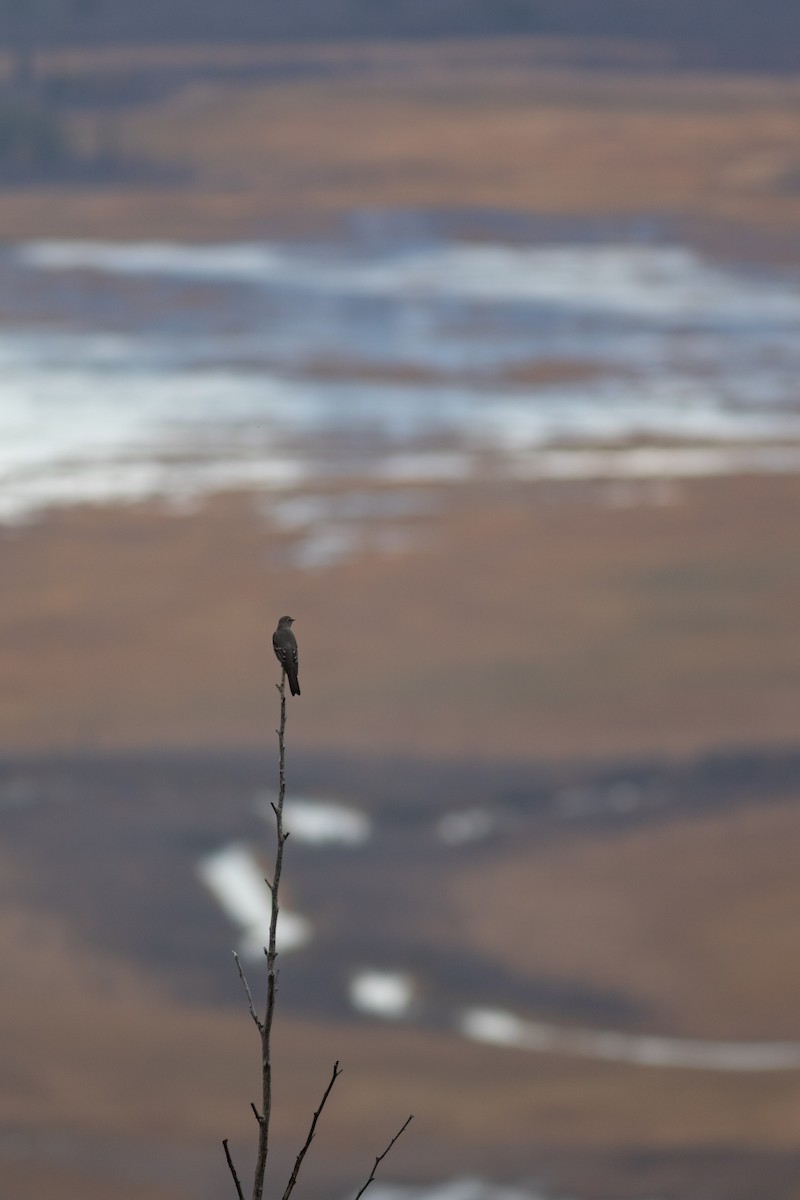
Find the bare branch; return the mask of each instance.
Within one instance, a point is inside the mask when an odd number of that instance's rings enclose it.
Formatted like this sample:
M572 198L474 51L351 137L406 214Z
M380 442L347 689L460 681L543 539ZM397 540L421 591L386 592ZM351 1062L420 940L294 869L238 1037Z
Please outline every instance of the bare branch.
M297 1157L294 1167L283 1196L282 1200L288 1200L295 1185L305 1156L314 1137L317 1123L332 1089L341 1072L338 1061L334 1063L332 1074L318 1107L314 1113L306 1140Z
M393 1146L408 1126L413 1118L413 1114L406 1119L403 1125L394 1136L381 1154L376 1159L369 1177L356 1195L355 1200L360 1200L360 1198L374 1180L377 1168L381 1162L387 1155Z
M236 1189L238 1200L244 1200L244 1198L240 1182L237 1175L228 1146L228 1139L223 1139L223 1145L227 1163L233 1179Z
M269 1136L272 1105L272 1079L271 1034L275 1008L277 985L276 959L277 955L277 927L279 912L279 891L283 858L283 850L286 839L283 828L283 810L285 795L285 735L286 721L285 670L281 670L281 685L277 685L280 696L280 725L277 731L279 750L279 786L277 802L271 804L275 817L277 846L270 890L271 906L269 937L265 950L267 961L267 992L264 1016L259 1022L262 1052L262 1098L257 1157L254 1175L253 1200L262 1200L269 1147Z
M268 1156L272 1107L272 1061L271 1040L278 984L277 957L277 930L279 915L279 896L284 847L289 835L282 825L286 786L285 765L286 695L286 672L282 669L280 685L276 685L280 696L280 724L277 731L279 751L279 785L277 799L271 805L275 820L276 843L272 880L264 879L270 895L270 918L268 940L264 950L267 962L267 985L263 1017L257 1013L250 988L238 956L234 951L234 958L247 999L251 1016L259 1031L261 1047L262 1089L261 1108L251 1102L250 1107L259 1127L257 1155L253 1179L252 1200L263 1200ZM309 1125L307 1136L297 1156L281 1200L290 1200L306 1156L315 1136L318 1123L341 1070L337 1061ZM382 1152L376 1157L369 1177L355 1196L355 1200L359 1200L375 1178L378 1167L413 1119L410 1115ZM238 1200L244 1200L242 1189L225 1139L223 1143L229 1168L236 1188Z
M239 975L248 1000L250 1015L260 1032L262 1029L262 1023L255 1010L254 1004L251 992L237 953L234 950L233 956L236 963Z

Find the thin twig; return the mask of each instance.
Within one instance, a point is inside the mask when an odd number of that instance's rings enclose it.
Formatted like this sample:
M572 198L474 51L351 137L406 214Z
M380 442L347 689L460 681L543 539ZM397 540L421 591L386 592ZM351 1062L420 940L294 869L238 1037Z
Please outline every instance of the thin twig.
M332 1089L341 1072L338 1061L334 1065L332 1074L318 1107L314 1113L306 1140L297 1157L294 1167L283 1196L282 1200L288 1200L295 1185L305 1156L314 1137L317 1123Z
M237 1192L238 1200L244 1200L243 1194L240 1182L236 1172L228 1146L228 1139L223 1139L223 1145L228 1166L230 1170Z
M250 1014L259 1031L262 1029L262 1023L255 1010L254 1004L251 992L237 953L234 950L233 956L236 963L239 975L248 1000Z
M413 1114L406 1119L403 1125L394 1136L381 1154L376 1159L369 1177L356 1195L355 1200L360 1200L360 1198L374 1180L377 1168L381 1162L387 1155L393 1146L408 1126L413 1118Z

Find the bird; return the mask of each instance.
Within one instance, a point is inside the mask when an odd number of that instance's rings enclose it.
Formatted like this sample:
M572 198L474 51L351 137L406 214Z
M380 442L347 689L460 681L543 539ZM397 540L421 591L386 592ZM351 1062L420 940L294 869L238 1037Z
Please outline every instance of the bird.
M290 616L281 616L273 635L273 648L276 656L286 674L289 681L290 691L293 696L299 696L298 669L299 664L297 642L296 638L291 628L294 619Z

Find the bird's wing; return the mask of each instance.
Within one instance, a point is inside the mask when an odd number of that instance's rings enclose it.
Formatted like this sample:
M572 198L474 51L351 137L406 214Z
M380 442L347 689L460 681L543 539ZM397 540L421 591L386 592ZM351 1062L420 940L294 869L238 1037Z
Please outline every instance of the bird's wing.
M292 661L296 667L298 664L298 660L297 645L296 641L290 634L288 637L286 631L276 630L273 634L273 647L276 655L281 663L285 664Z

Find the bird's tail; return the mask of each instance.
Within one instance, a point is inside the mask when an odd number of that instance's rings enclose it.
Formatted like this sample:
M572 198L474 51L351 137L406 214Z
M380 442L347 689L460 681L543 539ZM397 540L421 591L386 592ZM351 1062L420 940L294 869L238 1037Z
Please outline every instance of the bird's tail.
M298 696L301 694L296 672L287 673L288 677L291 695Z

